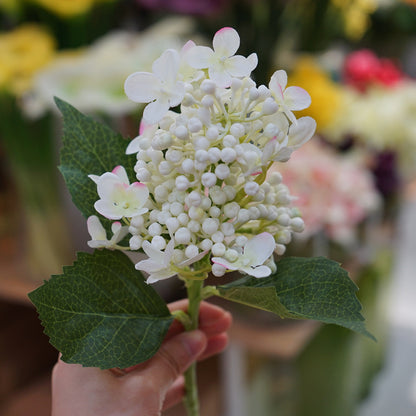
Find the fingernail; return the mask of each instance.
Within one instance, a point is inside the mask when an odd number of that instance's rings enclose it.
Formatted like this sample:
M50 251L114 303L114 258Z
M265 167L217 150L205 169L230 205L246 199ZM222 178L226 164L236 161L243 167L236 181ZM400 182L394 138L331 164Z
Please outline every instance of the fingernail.
M202 331L198 330L195 330L190 332L186 332L182 334L182 341L184 346L188 351L191 356L196 356L200 354L204 350L206 342L206 338Z

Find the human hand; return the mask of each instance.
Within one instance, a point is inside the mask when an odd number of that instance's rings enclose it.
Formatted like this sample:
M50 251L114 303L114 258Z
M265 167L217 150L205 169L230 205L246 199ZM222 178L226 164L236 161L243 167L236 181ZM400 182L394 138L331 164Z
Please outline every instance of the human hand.
M59 359L52 372L52 416L158 416L162 411L180 402L184 394L184 382L182 374L196 359L201 360L221 352L227 344L227 331L231 324L231 314L218 307L203 301L200 306L199 329L185 333L182 326L177 320L173 322L159 351L148 361L123 370L115 369L105 370L73 364L67 364ZM168 305L170 310L186 310L188 303L186 299Z

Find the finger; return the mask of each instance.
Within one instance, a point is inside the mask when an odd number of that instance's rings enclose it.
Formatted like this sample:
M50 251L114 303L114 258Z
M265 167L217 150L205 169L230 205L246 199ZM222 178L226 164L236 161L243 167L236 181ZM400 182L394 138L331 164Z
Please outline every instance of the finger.
M166 395L162 410L166 410L181 402L185 394L185 383L183 375L176 380L167 392Z
M204 360L223 351L226 347L228 343L228 335L224 333L222 333L214 336L208 339L207 345L203 353L198 357L198 361Z
M228 330L232 322L231 314L218 306L205 302L201 302L199 314L199 329L206 333L207 337ZM183 326L176 319L171 326L166 337L168 339L177 334L183 331ZM186 299L169 304L168 306L171 311L180 310L187 311L188 303Z
M156 354L148 361L144 367L140 365L130 371L125 377L131 378L136 376L143 377L147 380L149 384L159 391L168 390L173 383L205 350L207 343L206 335L202 331L196 330L195 331L185 332L179 334L164 342Z

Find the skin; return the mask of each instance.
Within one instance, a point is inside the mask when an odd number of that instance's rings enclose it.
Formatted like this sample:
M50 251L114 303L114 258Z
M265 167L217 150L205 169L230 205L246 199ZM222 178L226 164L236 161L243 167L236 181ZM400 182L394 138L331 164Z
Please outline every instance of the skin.
M184 395L184 384L183 373L194 361L205 359L222 351L227 345L227 331L232 321L231 315L221 308L203 301L200 308L199 330L186 332L178 321L173 322L163 343L157 354L144 363L122 370L118 369L102 370L95 368L65 363L59 359L52 371L52 416L159 416L162 410L168 409L181 401ZM188 303L186 299L168 305L170 310L186 310Z

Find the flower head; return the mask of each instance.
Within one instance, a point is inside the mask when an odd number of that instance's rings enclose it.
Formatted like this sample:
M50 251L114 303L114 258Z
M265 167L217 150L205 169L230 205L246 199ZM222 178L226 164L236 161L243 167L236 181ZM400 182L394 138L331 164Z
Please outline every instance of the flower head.
M230 87L233 76L238 78L249 76L250 74L257 65L257 55L253 53L247 58L235 54L239 47L240 43L240 39L238 33L232 28L226 27L219 30L215 35L213 41L213 51L210 47L198 46L194 47L188 54L187 58L190 65L195 68L200 69L208 69L209 78L222 87Z
M149 210L144 207L149 196L149 192L145 184L138 182L130 184L125 170L123 166L118 166L111 172L107 172L100 176L90 175L90 178L96 182L97 186L97 191L100 198L94 205L95 209L101 214L107 218L116 220L125 217L131 217L143 214Z

